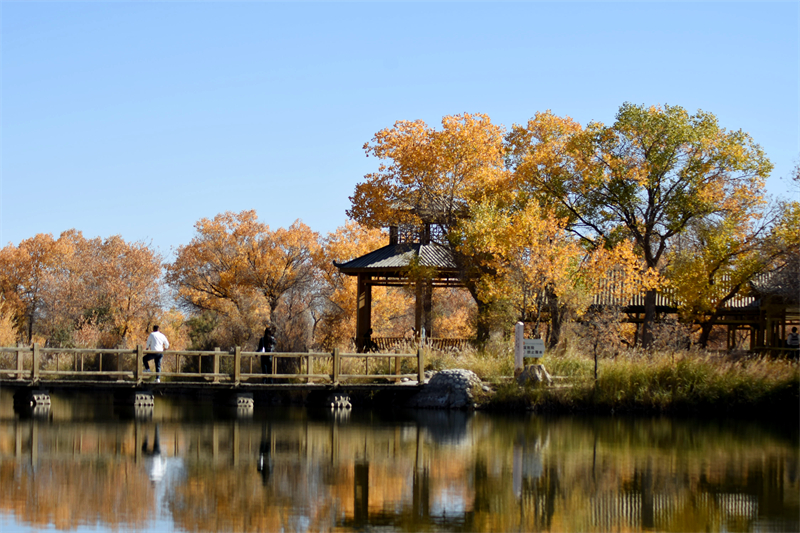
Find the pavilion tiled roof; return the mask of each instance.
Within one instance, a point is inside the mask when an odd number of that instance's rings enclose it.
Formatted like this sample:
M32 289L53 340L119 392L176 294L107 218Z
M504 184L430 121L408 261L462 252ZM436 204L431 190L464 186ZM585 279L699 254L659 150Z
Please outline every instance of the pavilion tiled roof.
M434 242L429 244L409 243L390 244L367 254L343 263L334 262L334 265L346 274L355 274L361 272L379 272L398 271L409 265L413 258L420 257L420 266L433 267L441 271L456 271L457 267L449 248Z

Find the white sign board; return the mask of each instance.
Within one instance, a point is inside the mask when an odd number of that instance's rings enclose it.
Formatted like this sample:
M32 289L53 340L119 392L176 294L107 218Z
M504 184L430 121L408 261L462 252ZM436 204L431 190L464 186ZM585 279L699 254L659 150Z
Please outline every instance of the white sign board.
M536 358L540 358L544 355L545 347L543 339L524 339L523 344L523 357Z

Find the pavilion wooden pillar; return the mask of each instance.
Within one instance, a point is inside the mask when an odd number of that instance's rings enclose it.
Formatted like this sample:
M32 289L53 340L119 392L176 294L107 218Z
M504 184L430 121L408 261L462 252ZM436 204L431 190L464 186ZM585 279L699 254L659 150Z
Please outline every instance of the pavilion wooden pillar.
M433 284L432 279L427 279L425 283L425 293L423 303L423 314L426 333L429 338L434 336L432 324L432 300Z
M356 336L355 343L358 352L362 351L364 346L364 336L371 328L371 308L372 304L371 289L372 287L370 283L372 276L361 273L357 275L357 295Z
M423 280L417 281L416 286L415 319L415 328L418 337L423 326L425 327L426 337L429 338L433 336L432 327L432 298L433 284L432 279Z

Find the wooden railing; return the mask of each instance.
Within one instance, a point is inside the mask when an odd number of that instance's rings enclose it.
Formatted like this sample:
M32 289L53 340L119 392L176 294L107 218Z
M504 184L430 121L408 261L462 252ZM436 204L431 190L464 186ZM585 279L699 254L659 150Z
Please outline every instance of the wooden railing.
M450 349L457 350L462 350L470 346L473 341L467 338L426 337L423 345L434 350L446 350ZM379 350L390 350L406 346L419 344L419 340L407 337L371 337L371 339L377 346ZM352 338L352 342L356 344L358 339Z
M600 283L593 297L593 304L603 306L636 307L643 307L645 303L645 291L642 287L635 284L631 286L624 273L616 271L607 274ZM657 291L655 306L676 309L681 303L674 288L667 287ZM724 308L729 309L745 308L757 303L757 298L739 292L726 302ZM731 290L733 283L729 275L719 275L717 284L708 290L714 292L708 296L715 298L721 298ZM760 284L766 284L770 278L770 274L762 274L755 277L754 282Z
M214 351L146 351L140 344L133 349L103 349L46 348L36 344L28 347L0 347L0 379L36 382L57 380L72 381L109 380L138 383L157 375L154 371L144 372L143 355L162 353L162 370L157 376L179 382L196 382L237 384L265 379L279 379L285 382L318 382L337 383L359 379L399 381L406 378L422 382L424 378L424 363L422 350L413 353L381 354L343 353L336 349L331 352L278 352L267 354L259 352L246 352L237 347L232 352ZM299 360L292 367L298 371L277 372L281 358ZM272 355L271 374L262 373L260 358L264 355ZM409 366L417 368L413 373L401 374L402 359L416 360Z

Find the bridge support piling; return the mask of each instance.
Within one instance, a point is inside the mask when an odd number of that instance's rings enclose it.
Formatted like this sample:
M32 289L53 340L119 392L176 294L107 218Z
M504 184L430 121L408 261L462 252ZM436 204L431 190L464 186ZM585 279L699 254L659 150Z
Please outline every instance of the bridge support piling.
M149 390L135 390L115 394L114 401L115 410L124 417L139 420L144 420L152 418L154 413L155 399L154 393Z
M216 411L220 414L227 416L234 416L239 419L246 418L252 418L254 411L254 399L252 393L236 392L225 392L216 404L220 410Z
M21 416L33 417L48 416L50 412L51 404L51 399L48 391L41 389L21 389L14 394L14 410Z
M252 409L254 405L253 393L243 393L239 392L234 394L230 398L230 404L238 408L247 408Z
M344 410L348 410L352 408L352 406L349 395L345 393L341 392L334 392L328 396L326 401L328 406L333 410L341 409Z

